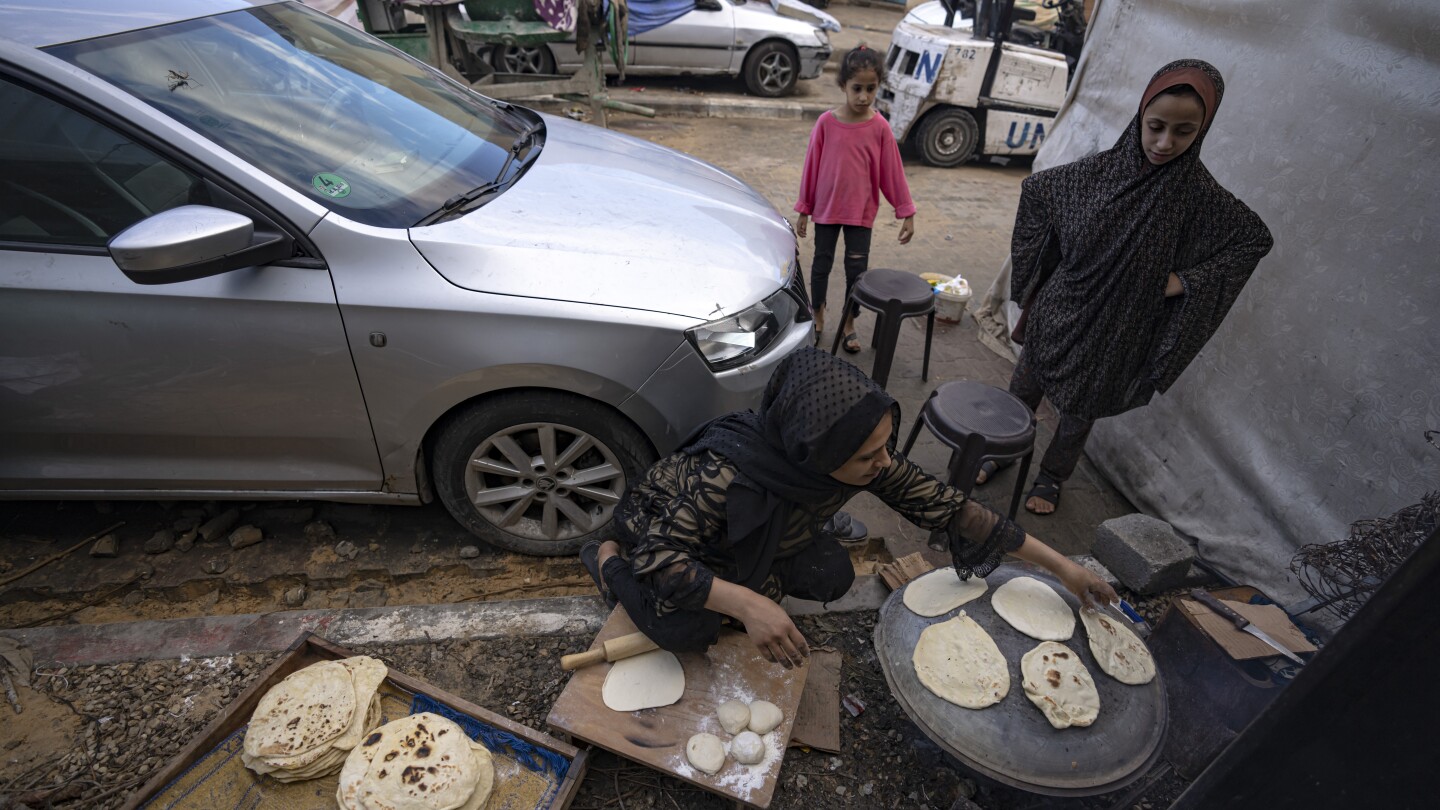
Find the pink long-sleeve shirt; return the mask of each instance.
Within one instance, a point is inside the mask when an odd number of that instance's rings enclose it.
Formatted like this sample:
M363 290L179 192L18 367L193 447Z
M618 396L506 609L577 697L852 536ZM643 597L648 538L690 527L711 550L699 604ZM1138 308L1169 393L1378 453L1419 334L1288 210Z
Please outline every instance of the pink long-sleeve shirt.
M799 197L794 207L798 213L809 215L816 223L873 226L881 192L894 208L897 220L913 216L916 210L911 198L897 145L888 122L877 112L866 122L855 124L842 123L829 111L820 116L812 132L803 169Z

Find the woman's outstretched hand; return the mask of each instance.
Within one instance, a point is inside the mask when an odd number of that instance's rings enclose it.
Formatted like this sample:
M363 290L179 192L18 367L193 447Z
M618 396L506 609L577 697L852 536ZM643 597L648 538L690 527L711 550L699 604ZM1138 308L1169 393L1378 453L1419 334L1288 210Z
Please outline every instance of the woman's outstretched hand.
M779 663L788 669L802 664L809 654L807 642L790 617L780 605L759 594L755 594L755 599L741 619L751 640L768 660Z
M1112 587L1096 574L1057 552L1033 536L1027 534L1022 546L1012 553L1021 559L1044 568L1059 579L1065 587L1077 596L1083 606L1105 605L1118 600L1118 596Z
M1080 599L1082 606L1103 606L1118 601L1119 597L1110 585L1093 572L1077 564L1071 563L1071 568L1059 574L1063 585Z
M751 640L767 659L789 668L802 664L809 654L808 644L789 616L779 604L749 588L715 577L705 604L706 608L742 621Z

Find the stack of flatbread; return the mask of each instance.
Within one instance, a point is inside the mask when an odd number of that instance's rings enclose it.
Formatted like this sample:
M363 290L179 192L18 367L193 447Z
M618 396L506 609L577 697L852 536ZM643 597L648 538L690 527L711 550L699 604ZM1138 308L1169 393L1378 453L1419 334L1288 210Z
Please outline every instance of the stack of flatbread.
M341 810L478 810L483 807L494 786L494 765L489 751L469 738L458 724L437 714L422 712L387 723L368 735L347 757L341 770L336 797Z
M323 661L294 672L270 689L259 701L243 740L242 762L253 771L287 783L326 776L339 770L350 751L380 723L381 711L378 689L388 673L384 663L368 656L357 656L336 661Z

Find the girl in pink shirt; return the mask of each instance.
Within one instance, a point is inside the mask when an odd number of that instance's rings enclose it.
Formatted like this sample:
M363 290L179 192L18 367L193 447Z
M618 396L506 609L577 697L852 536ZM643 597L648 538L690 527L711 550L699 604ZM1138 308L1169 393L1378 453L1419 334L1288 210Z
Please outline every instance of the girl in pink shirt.
M846 296L867 266L873 225L881 192L903 222L898 241L906 245L912 237L914 210L897 145L887 121L871 108L884 73L883 54L861 45L845 54L840 63L839 83L846 93L846 104L821 115L812 132L803 169L799 197L794 207L800 215L795 228L799 237L806 237L809 219L815 219L815 244L811 283L817 338L823 330L827 287L839 234L844 230ZM851 354L861 351L854 324L857 306L843 316L844 349Z

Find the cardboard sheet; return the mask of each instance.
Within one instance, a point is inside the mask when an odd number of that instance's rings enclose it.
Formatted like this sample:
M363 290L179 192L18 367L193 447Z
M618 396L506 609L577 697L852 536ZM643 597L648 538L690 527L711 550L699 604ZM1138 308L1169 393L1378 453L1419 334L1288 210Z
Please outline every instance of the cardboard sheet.
M840 652L825 648L812 648L809 670L800 700L791 734L790 747L803 747L840 754L840 673L843 656Z
M926 559L922 553L916 552L897 559L893 562L884 564L879 567L879 573L882 579L892 591L898 590L910 581L935 569L937 566Z
M1272 647L1246 631L1238 630L1232 622L1199 603L1189 599L1180 599L1179 604L1195 621L1198 626L1219 644L1235 660L1245 660L1280 655ZM1220 600L1294 653L1313 652L1317 650L1292 623L1284 610L1275 605L1257 605L1227 600Z

